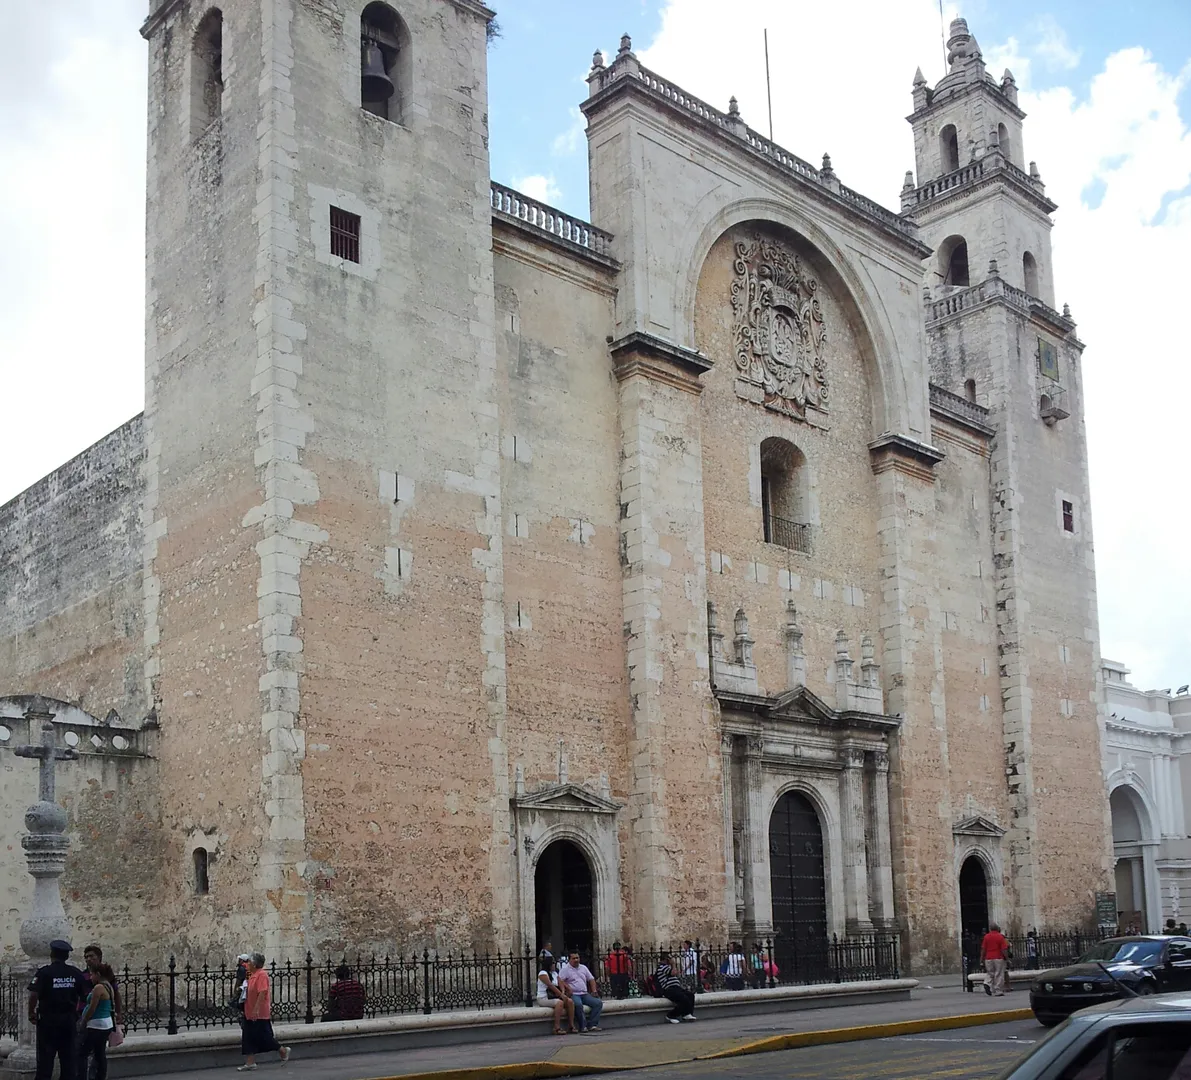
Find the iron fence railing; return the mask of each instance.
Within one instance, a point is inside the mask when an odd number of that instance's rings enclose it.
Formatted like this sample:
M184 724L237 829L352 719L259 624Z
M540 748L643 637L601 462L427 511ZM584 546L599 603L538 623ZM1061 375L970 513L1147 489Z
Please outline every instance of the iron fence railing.
M345 963L364 988L364 1017L533 1005L539 962L534 953L439 954L423 953L395 957L347 956L316 961L309 952L301 963L269 964L273 1021L314 1024L326 1014L336 968ZM897 935L874 934L853 938L809 936L748 944L741 950L694 941L684 960L682 947L672 948L674 967L697 992L823 982L845 982L898 976L901 970ZM172 956L163 968L125 966L116 971L125 1027L129 1033L163 1033L236 1026L235 967L179 965ZM607 997L649 996L645 980L656 969L663 947L651 945L627 951L627 966L609 950L582 958L600 982L601 993ZM0 1035L17 1036L27 977L9 971L0 978Z
M811 554L811 525L785 519L769 513L764 519L765 533L765 542L806 554Z
M1009 964L1010 970L1041 970L1074 964L1095 942L1117 935L1117 928L1102 928L1095 932L1083 930L1036 932L1032 946L1028 934L1007 935L1012 955ZM962 971L965 989L969 987L967 975L984 971L980 958L981 938L974 936L964 941Z

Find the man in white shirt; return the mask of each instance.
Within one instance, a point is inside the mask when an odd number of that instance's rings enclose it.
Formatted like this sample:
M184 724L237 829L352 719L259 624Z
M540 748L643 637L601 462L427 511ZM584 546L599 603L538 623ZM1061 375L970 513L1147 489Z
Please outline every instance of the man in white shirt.
M603 1006L602 1000L599 996L596 980L587 966L581 963L577 952L571 952L566 963L561 966L558 973L558 981L575 1003L575 1018L581 1034L602 1031L599 1021ZM586 1016L589 1009L591 1016Z

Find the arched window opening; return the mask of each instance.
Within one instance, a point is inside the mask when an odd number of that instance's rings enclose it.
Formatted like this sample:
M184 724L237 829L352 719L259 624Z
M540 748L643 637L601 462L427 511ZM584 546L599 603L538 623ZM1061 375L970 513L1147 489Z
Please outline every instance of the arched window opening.
M1010 137L1008 129L1004 123L999 123L997 128L999 149L1002 155L1012 163L1013 160L1012 148L1010 142Z
M964 238L960 236L951 236L946 239L939 248L939 264L938 271L944 287L968 287L970 283L967 246Z
M807 554L811 552L810 524L806 504L806 466L804 454L791 443L782 438L765 438L760 447L761 469L761 488L764 538L765 542Z
M361 108L385 119L400 123L409 98L410 59L409 52L409 36L404 23L391 7L378 0L367 5L361 16Z
M196 895L207 895L209 891L209 858L207 850L203 848L196 848L193 853L194 871L194 890Z
M221 116L223 85L222 59L223 49L222 33L223 19L221 11L217 8L209 11L201 21L196 32L193 44L191 94L192 135L198 136Z
M1023 267L1024 289L1030 296L1039 296L1038 270L1036 260L1030 252L1026 251L1023 255Z
M964 385L964 395L967 401L974 403L976 402L976 380L969 378Z
M940 144L941 172L944 174L952 172L959 168L958 135L955 125L949 123L940 132Z

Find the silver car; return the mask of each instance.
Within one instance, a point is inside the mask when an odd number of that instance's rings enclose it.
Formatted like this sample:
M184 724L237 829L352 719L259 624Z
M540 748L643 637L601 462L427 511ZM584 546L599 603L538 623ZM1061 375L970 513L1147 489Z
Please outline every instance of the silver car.
M1113 1001L1083 1009L1062 1022L1024 1058L999 1075L998 1080L1191 1080L1191 994L1177 993Z

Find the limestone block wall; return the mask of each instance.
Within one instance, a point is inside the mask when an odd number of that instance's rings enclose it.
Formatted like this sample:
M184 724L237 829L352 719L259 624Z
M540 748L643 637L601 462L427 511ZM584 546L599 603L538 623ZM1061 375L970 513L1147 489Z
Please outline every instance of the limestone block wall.
M510 226L496 225L494 230L497 349L505 380L501 404L501 498L503 510L506 648L509 694L508 741L511 767L521 766L527 791L558 782L561 753L570 781L598 794L605 784L612 800L624 803L630 792L627 728L629 712L621 598L620 495L618 482L616 385L605 339L611 327L613 273L523 236ZM633 839L623 811L615 820L620 852L628 852ZM626 918L632 919L630 882L626 876L616 883Z
M144 482L143 420L137 416L0 508L0 694L43 693L74 702L102 716L114 707L126 719L143 717L148 710L140 678L141 615L140 580L140 504Z

